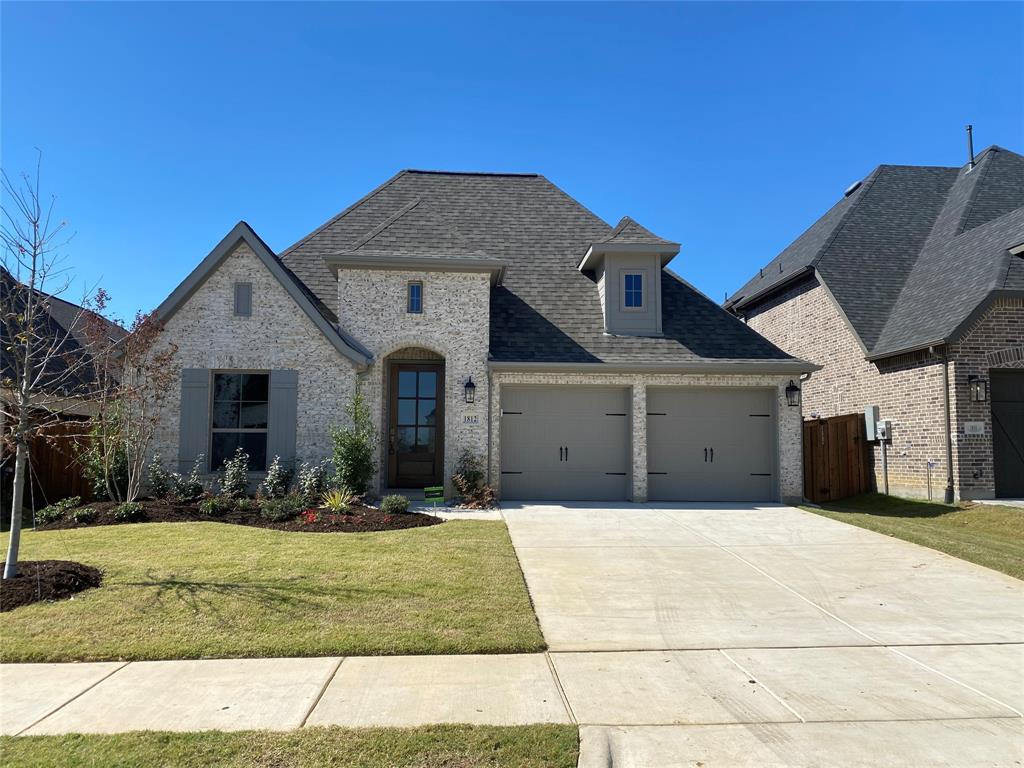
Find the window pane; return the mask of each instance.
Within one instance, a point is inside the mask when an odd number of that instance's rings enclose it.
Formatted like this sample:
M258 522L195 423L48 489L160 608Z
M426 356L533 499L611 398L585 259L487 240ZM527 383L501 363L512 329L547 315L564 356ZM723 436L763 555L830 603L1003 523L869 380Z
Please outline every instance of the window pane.
M425 371L419 373L418 393L420 397L426 397L431 398L436 397L437 380L437 376L436 372L429 372Z
M398 424L405 425L414 425L416 422L416 400L410 399L400 399L398 402Z
M430 399L419 400L418 425L431 425L435 424L436 408L436 400Z
M238 400L241 388L241 375L230 373L218 373L214 375L214 401L221 401Z
M267 446L267 433L240 433L240 443L242 447L249 455L249 471L265 471L267 464L266 450Z
M268 416L268 404L265 402L256 403L242 402L240 412L240 426L243 428L259 428L263 429L267 428Z
M214 402L213 407L212 426L215 428L237 428L239 424L239 404L236 402ZM212 465L216 468L220 465Z
M225 460L232 457L238 444L238 437L239 433L230 432L228 433L214 433L212 437L211 462L210 466L212 470L216 472L221 470Z
M434 445L435 429L431 428L421 428L417 429L417 452L433 452L435 447Z
M414 282L408 284L407 303L408 312L413 313L418 313L422 311L422 284Z
M413 450L415 443L416 431L414 427L397 428L396 441L396 450L403 452L408 452Z
M417 375L415 371L400 371L398 376L399 386L399 397L416 397Z
M269 385L269 375L265 374L243 374L241 377L241 394L240 399L248 401L268 401Z

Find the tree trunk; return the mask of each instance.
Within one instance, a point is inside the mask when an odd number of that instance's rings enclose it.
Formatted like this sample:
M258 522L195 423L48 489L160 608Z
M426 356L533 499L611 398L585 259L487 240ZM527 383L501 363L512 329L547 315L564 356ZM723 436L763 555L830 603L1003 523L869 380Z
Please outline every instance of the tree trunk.
M17 577L17 570L22 518L22 505L26 480L27 446L20 439L17 443L15 466L9 545L2 579Z

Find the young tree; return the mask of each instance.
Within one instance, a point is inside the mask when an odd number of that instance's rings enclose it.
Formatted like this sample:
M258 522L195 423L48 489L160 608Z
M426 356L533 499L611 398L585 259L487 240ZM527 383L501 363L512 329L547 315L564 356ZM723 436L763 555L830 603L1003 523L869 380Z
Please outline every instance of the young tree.
M0 414L5 448L15 453L10 534L3 579L16 577L24 496L31 441L57 424L82 426L87 423L87 404L94 399L96 379L90 356L84 352L82 335L89 310L58 298L69 289L70 280L60 252L67 242L65 222L53 219L54 199L44 202L40 190L40 170L38 164L34 178L24 175L17 184L5 172L1 172L3 199L0 214L0 241L3 251L0 273L0 343L3 352L0 362Z

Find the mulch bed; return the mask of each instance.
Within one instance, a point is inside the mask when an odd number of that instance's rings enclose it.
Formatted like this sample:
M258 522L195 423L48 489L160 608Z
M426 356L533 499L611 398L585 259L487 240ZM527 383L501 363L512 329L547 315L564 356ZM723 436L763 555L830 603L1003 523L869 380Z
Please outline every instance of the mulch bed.
M6 612L25 605L43 601L61 600L88 589L100 586L102 579L102 572L96 568L72 561L52 560L24 561L18 563L18 576L0 581L0 612Z
M217 522L287 531L316 532L368 532L397 530L441 524L444 520L427 514L413 513L385 515L378 508L362 505L353 505L347 514L334 514L321 510L314 510L316 518L304 512L295 518L277 522L267 520L261 516L258 508L247 510L229 509L214 517L201 512L196 503L152 499L140 501L144 511L141 517L130 522L185 522L194 521ZM125 524L113 517L114 502L95 502L81 505L96 510L96 518L87 523L75 523L68 517L48 524L36 526L38 530L49 530Z

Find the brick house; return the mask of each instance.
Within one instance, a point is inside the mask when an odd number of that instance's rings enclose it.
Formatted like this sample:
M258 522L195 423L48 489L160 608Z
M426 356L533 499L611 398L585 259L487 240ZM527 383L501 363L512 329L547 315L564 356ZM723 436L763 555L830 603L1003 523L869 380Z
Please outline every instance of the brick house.
M859 412L874 404L894 429L888 452L890 490L897 494L925 497L930 475L938 499L950 483L956 498L1024 497L1024 156L993 146L961 168L882 165L851 187L829 211L725 302L725 307L787 352L822 366L803 386L804 417L827 417ZM873 445L875 479L882 488L879 442Z
M345 407L358 387L367 398L381 441L374 492L446 484L460 455L468 451L486 463L491 483L505 499L660 499L791 500L801 498L800 410L789 403L799 378L815 366L790 357L664 267L680 248L626 217L613 228L540 175L403 171L278 255L244 222L236 226L157 310L166 340L177 345L182 389L162 424L153 449L186 471L200 455L207 471L215 471L239 445L248 451L254 476L277 454L288 461L315 461L330 454L329 426L346 422Z

